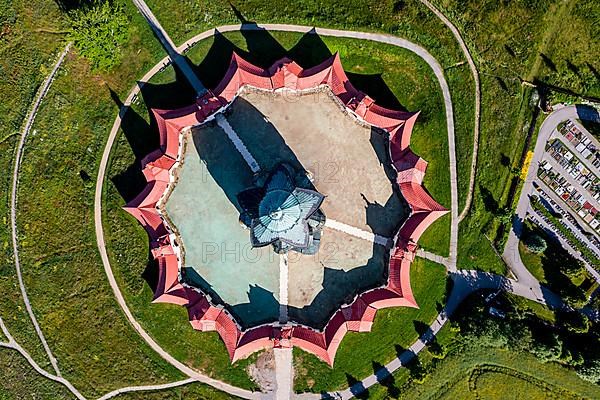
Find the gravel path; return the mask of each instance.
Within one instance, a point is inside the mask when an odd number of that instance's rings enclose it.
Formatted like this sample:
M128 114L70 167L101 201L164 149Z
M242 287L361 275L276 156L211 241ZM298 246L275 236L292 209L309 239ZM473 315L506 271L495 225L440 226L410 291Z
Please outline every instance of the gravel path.
M465 218L469 211L472 201L476 174L480 129L481 90L479 75L477 68L473 60L469 50L456 26L440 11L431 3L427 0L419 0L428 8L449 28L459 44L463 53L465 56L473 77L475 85L475 108L472 158L469 185L464 207L457 220L460 222Z
M451 186L451 224L449 262L449 268L455 271L458 228L458 211L453 109L449 88L445 79L441 65L423 48L407 40L389 35L318 28L304 26L281 24L266 24L262 25L231 25L223 26L203 32L187 41L175 49L180 54L185 50L201 40L212 36L218 32L227 32L243 30L256 30L265 29L275 31L297 32L302 33L313 32L320 35L369 40L390 44L410 50L422 58L432 69L441 87L445 105L448 133ZM131 91L119 113L109 135L100 164L96 186L94 214L97 242L106 274L112 289L118 302L130 323L147 344L166 361L188 376L235 395L246 398L257 398L260 394L240 389L208 377L184 365L162 349L142 327L133 316L127 305L114 277L107 254L102 223L102 194L105 176L111 149L119 130L121 119L129 107L134 96L140 92L140 85L147 81L169 60L165 57L141 79L139 84ZM136 0L136 4L143 3L143 0Z
M50 349L33 311L26 290L22 276L18 245L17 218L17 209L19 174L25 144L42 100L46 95L51 84L55 77L58 70L69 50L71 46L70 42L62 52L50 73L40 88L38 92L34 103L27 118L16 152L13 171L10 210L10 220L14 262L19 286L27 312L38 336L57 375L60 376L60 372L57 361Z

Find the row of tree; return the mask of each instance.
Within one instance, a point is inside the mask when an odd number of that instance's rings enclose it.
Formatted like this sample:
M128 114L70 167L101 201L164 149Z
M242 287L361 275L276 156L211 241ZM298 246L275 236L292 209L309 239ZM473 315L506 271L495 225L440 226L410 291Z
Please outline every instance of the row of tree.
M455 316L455 322L460 328L462 341L469 342L475 341L483 345L529 352L533 354L543 362L556 362L568 368L574 369L580 377L594 383L600 382L600 328L598 323L593 323L584 315L576 311L558 311L554 313L555 321L551 322L543 319L526 307L517 305L511 300L502 295L497 298L500 303L499 307L506 311L506 317L502 319L490 317L486 310L487 306L476 294L471 305L467 302L462 304L466 305Z

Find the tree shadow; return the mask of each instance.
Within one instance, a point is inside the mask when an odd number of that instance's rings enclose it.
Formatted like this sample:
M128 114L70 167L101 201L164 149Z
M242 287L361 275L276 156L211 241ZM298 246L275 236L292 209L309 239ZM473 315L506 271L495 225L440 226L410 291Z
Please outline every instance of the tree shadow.
M93 1L87 0L55 0L55 2L58 6L60 10L64 12L68 12L82 7L87 7L91 5Z
M505 44L504 43L504 47L508 54L512 57L516 57L516 53L514 51L509 45Z
M492 214L496 214L499 209L499 205L490 190L489 190L480 184L479 187L482 200L486 211Z
M578 77L581 77L581 75L579 67L578 67L569 60L565 60L567 68L570 71Z
M364 385L363 383L351 375L345 372L347 383L350 388L351 393L358 399L368 399L370 396L368 389Z
M600 73L591 63L587 62L585 64L590 71L598 82L600 82Z
M501 77L497 76L496 75L495 79L498 84L503 91L505 92L509 92L509 89L505 82Z
M400 395L400 389L396 385L394 376L381 364L375 361L372 361L372 366L374 374L377 378L378 382L387 389L387 393L389 397L394 398L398 398Z

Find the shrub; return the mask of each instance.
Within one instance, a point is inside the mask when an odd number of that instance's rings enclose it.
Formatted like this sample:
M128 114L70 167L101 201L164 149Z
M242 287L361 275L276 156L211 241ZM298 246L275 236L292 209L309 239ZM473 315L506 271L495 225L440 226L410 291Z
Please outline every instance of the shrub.
M590 321L587 317L580 313L575 311L561 311L556 313L557 321L570 332L575 333L588 333L590 326Z
M86 6L72 10L69 14L71 25L70 38L81 55L89 60L94 70L108 70L120 62L121 54L120 46L127 40L129 34L129 22L122 5L118 3L97 0Z
M540 254L544 252L547 248L547 243L542 237L537 234L532 233L525 237L524 243L528 250L536 254Z
M540 337L533 343L531 348L531 352L535 355L541 360L545 362L556 361L560 360L562 353L563 344L556 333L550 333L550 332Z
M576 372L578 376L587 381L594 383L598 383L600 380L600 360L596 359L593 359L584 364L577 369Z

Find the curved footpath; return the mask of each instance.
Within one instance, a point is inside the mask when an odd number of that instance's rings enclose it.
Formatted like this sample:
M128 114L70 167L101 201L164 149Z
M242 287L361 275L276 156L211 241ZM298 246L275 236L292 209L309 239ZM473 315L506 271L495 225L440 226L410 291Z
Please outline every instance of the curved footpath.
M452 270L456 270L456 257L458 213L456 174L456 167L453 108L449 88L445 80L442 67L425 49L404 39L388 35L360 32L316 28L304 26L281 24L266 24L262 25L226 25L200 33L176 48L181 53L201 40L212 36L218 32L227 32L243 30L267 30L306 33L313 32L320 35L369 40L385 43L408 49L422 58L432 69L440 84L445 104L448 133L451 185L451 215L452 219L449 262ZM123 104L110 132L100 163L96 185L94 207L95 227L98 247L107 277L117 300L128 320L144 341L166 361L186 375L197 380L234 395L245 398L257 398L263 394L244 390L211 378L181 363L164 350L142 327L137 321L129 309L112 271L107 253L102 222L102 196L106 171L111 150L119 130L122 119L134 98L139 94L141 86L160 70L170 59L166 56L148 72L132 90Z
M12 241L14 262L18 281L20 289L27 312L38 336L57 375L60 376L60 372L57 361L50 349L35 316L30 303L23 280L20 263L18 244L18 237L16 215L18 188L19 181L18 178L23 154L24 146L42 100L46 95L51 84L55 77L58 70L69 50L71 46L70 42L62 52L50 73L38 91L37 96L28 116L16 151L13 172L10 211L10 220Z
M471 206L474 188L477 165L478 151L479 144L480 124L481 92L479 74L470 52L457 28L446 16L427 0L419 0L428 8L449 28L459 44L470 68L474 80L475 88L475 108L472 158L470 176L467 196L464 207L458 218L458 222L461 222L467 215Z
M217 33L232 32L243 30L248 31L257 31L264 30L303 33L313 33L318 35L374 41L407 49L420 57L427 63L434 73L441 87L445 107L448 136L449 162L451 193L451 220L449 254L448 261L450 271L456 271L456 264L458 237L458 227L459 219L458 215L457 170L455 144L454 119L453 105L449 88L444 76L443 68L433 56L422 47L405 39L385 34L312 27L299 25L281 24L251 24L247 25L224 25L201 33L189 39L177 48L181 54L201 40L209 38Z
M500 275L473 270L461 270L449 273L454 284L445 307L438 315L427 331L422 335L404 352L373 374L345 390L327 393L326 395L310 394L303 394L296 396L302 399L332 398L347 400L362 393L368 388L386 379L395 371L411 362L428 344L448 321L450 316L454 313L463 300L473 292L484 289L501 290L529 299L548 306L554 309L563 309L567 307L558 296L543 288L543 294L539 297L534 293L523 283Z

